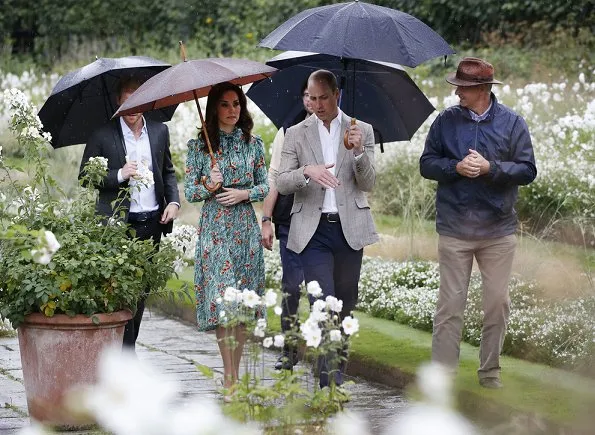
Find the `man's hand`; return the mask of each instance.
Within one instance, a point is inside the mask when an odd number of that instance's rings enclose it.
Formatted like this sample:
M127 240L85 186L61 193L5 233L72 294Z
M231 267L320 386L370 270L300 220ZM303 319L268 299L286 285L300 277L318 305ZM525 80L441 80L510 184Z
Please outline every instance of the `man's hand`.
M272 250L273 242L273 230L271 221L270 220L268 221L262 222L261 235L261 240L263 247L267 249L268 250Z
M211 181L214 183L223 183L223 178L219 168L218 169L218 165L214 165L211 169L210 176Z
M490 165L488 161L480 154L475 150L469 149L469 154L461 161L456 165L456 171L461 175L470 178L475 178L480 175L484 175L488 173L490 169Z
M124 180L128 180L132 177L135 177L137 174L137 162L135 161L128 161L121 169L121 173L122 177Z
M487 160L480 154L475 150L469 149L470 154L468 156L474 158L476 163L478 163L480 167L480 174L478 175L484 175L490 172L490 164L488 160Z
M353 151L356 156L362 154L364 151L362 140L362 132L359 126L356 124L350 126L348 130L348 142L353 145Z
M232 188L223 188L224 192L216 195L215 197L218 202L223 205L228 207L239 203L245 201L249 199L249 190L244 190Z
M326 169L332 168L336 165L332 164L328 164L326 165L307 165L304 169L304 176L308 177L318 183L327 188L335 188L340 185L339 179Z
M160 222L162 224L166 224L173 220L177 217L179 209L178 205L173 203L169 203L171 204L168 204L163 213L161 217Z

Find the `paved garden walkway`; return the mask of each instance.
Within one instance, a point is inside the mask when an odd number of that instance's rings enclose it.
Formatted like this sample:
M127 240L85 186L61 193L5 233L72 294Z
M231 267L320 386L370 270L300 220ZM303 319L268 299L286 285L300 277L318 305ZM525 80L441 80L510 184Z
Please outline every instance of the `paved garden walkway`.
M207 379L196 370L194 364L198 363L212 368L218 373L222 374L222 366L214 334L199 333L190 325L147 310L143 322L137 346L137 353L140 359L149 363L157 370L180 385L182 399L198 395L221 401L221 397L213 380ZM17 338L0 338L0 435L18 434L20 428L27 426L29 422L21 369L18 342ZM366 416L372 429L377 433L407 406L400 391L354 377L355 384L347 386L352 393L352 399L347 407ZM265 376L268 368L272 368L277 355L268 351L264 356ZM304 379L312 385L313 379Z

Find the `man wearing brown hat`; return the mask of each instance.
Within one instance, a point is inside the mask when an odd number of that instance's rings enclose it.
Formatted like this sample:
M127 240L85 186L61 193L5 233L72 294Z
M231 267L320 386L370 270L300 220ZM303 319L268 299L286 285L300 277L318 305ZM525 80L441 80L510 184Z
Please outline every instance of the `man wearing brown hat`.
M432 124L420 162L420 170L423 177L437 181L436 208L436 228L439 235L438 253L440 268L440 288L433 328L432 359L454 369L458 364L463 319L474 256L481 272L483 293L483 323L479 356L480 366L478 372L479 384L487 388L501 388L499 358L509 317L510 303L508 288L516 242L517 217L514 209L519 185L527 185L533 181L537 174L530 134L523 118L499 102L491 91L492 84L502 84L494 78L494 69L492 65L478 58L466 57L459 63L456 73L448 74L446 81L455 86L460 103L443 111Z

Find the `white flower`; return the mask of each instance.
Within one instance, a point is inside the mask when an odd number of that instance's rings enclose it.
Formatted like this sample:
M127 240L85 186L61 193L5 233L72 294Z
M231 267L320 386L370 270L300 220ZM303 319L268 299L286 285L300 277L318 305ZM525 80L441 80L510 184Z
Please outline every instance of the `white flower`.
M50 253L54 253L59 249L61 245L58 242L54 234L50 231L45 231L44 233L46 245Z
M330 340L333 342L341 341L342 335L340 330L334 329L335 330L331 330L329 334L330 336Z
M254 336L258 337L262 337L261 338L265 336L265 332L264 329L260 328L257 325L254 330Z
M322 312L326 310L327 306L326 302L322 300L316 300L312 305L312 312Z
M266 348L270 348L273 344L273 338L271 337L266 337L263 341L263 346Z
M311 347L317 348L321 342L322 336L322 332L317 322L313 321L309 318L308 320L300 325L300 330L304 339L306 340L306 346Z
M252 290L245 289L242 291L243 303L244 305L249 308L254 308L258 305L260 304L260 299L261 299L256 292Z
M270 289L268 290L267 290L264 296L264 300L265 304L267 307L271 307L275 305L277 301L277 294L274 290Z
M322 290L318 282L316 281L310 281L307 285L307 292L314 297L320 297L322 294Z
M358 332L359 328L359 321L355 318L350 317L352 316L346 316L342 322L342 326L344 331L346 335L353 335L353 334Z
M83 398L83 406L91 412L99 424L105 429L111 432L132 435L165 433L169 424L169 412L170 404L177 395L177 385L155 373L150 367L139 360L129 352L122 352L121 348L113 347L102 354L99 365L98 384L89 389Z
M367 421L358 414L348 410L344 410L329 420L329 429L328 433L335 435L366 435L370 434Z
M223 298L225 302L227 302L231 303L236 301L237 293L238 295L239 291L232 287L227 287L224 292L224 294Z
M310 314L308 320L311 320L313 322L323 322L327 320L328 318L328 313L324 311L319 311L313 310ZM325 303L322 301L321 301L321 302Z
M285 339L284 335L280 334L274 336L274 346L278 348L282 348L284 345L284 339Z
M226 313L225 310L221 310L219 313L219 315L220 319L224 319L226 317Z
M342 311L343 303L342 301L330 295L326 297L326 306L327 306L329 310L339 313Z
M39 250L35 249L31 250L31 254L35 262L43 265L47 265L51 261L52 255L44 248L43 248Z
M282 307L280 306L276 306L274 309L274 313L279 316L283 315L282 314Z
M178 273L182 272L185 266L185 261L181 258L176 258L173 262L174 270L177 274Z

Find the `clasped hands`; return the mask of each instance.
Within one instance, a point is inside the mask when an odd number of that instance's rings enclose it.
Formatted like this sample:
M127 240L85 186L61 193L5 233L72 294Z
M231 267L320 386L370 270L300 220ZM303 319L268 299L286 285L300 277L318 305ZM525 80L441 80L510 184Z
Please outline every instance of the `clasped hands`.
M222 187L223 192L215 195L217 202L227 207L232 206L241 202L249 200L249 191L240 189ZM223 183L223 178L220 170L216 164L211 169L210 178L213 183Z
M481 175L484 175L488 173L490 169L490 163L480 154L475 150L469 148L469 153L464 159L457 163L456 168L457 173L463 176L470 178L475 178Z

